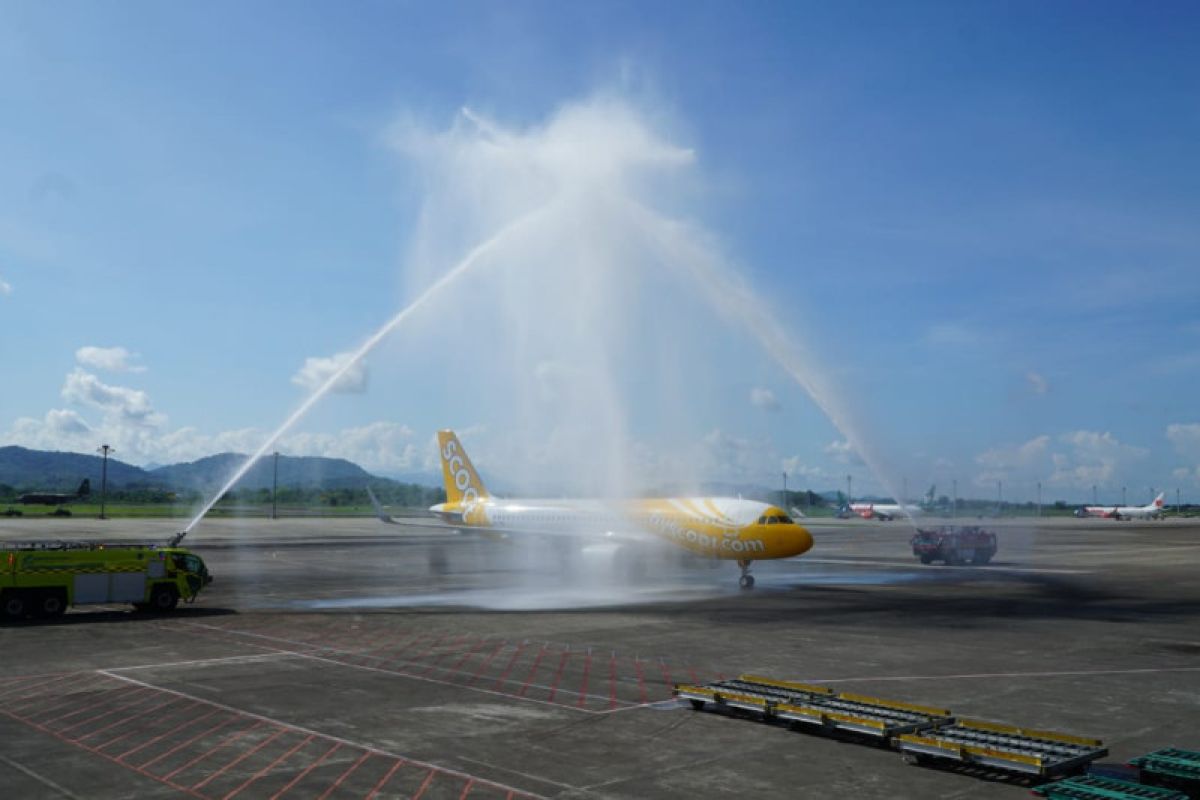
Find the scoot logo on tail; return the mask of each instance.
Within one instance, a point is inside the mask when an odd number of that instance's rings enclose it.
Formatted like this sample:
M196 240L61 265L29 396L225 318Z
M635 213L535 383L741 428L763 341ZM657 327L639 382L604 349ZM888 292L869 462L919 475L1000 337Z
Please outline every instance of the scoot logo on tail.
M448 501L467 505L488 496L473 466L454 433L448 431L440 431L438 435L443 466L444 480Z

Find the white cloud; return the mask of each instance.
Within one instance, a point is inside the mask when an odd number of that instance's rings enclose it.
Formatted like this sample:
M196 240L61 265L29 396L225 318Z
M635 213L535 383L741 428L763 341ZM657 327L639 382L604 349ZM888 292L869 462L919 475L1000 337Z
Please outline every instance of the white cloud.
M836 440L823 447L824 452L833 462L844 465L863 465L864 463L861 457L850 443L846 440Z
M1174 470L1173 475L1177 480L1182 481L1194 482L1200 486L1200 423L1177 423L1168 425L1166 432L1166 437L1171 443L1178 454L1191 464Z
M152 427L165 423L165 417L154 410L146 392L126 387L105 384L97 376L82 369L77 368L67 375L61 394L67 401L91 406L101 410L106 414L116 416L128 423Z
M1046 394L1049 389L1049 381L1042 375L1034 371L1029 371L1026 376L1028 382L1031 390L1035 394L1042 395Z
M107 348L92 346L85 346L78 349L75 354L76 360L81 366L112 372L144 372L146 367L129 363L133 359L137 359L138 355L130 352L123 347L113 347Z
M0 295L7 296L11 295L13 290L11 285L2 278L0 278Z
M1200 423L1176 423L1168 425L1166 432L1166 436L1179 454L1187 458L1200 461Z
M770 389L758 387L755 387L751 390L750 397L751 404L755 407L769 411L778 411L781 406L775 395Z
M423 454L414 440L414 433L407 425L380 421L363 426L344 429L334 434L318 433L299 433L284 437L279 446L280 451L292 455L322 456L349 460L370 471L397 472L410 472L420 470L424 463Z
M1082 488L1096 484L1104 485L1114 483L1124 477L1125 470L1131 463L1145 458L1149 451L1144 448L1123 444L1110 434L1081 430L1063 434L1057 440L1068 448L1066 453L1058 452L1053 455L1054 471L1047 482L1054 485Z
M998 481L1025 481L1040 480L1051 486L1082 489L1095 485L1114 485L1125 478L1130 467L1148 455L1149 450L1119 442L1111 433L1080 430L1061 434L1052 439L1049 435L1038 436L1020 445L994 448L979 454L974 461L982 468L974 480L977 486L989 486Z
M343 393L361 393L367 391L368 373L365 361L361 360L345 368L354 353L344 352L330 357L308 357L301 368L291 379L292 383L314 392L322 386L340 370L347 369L332 387L332 391Z

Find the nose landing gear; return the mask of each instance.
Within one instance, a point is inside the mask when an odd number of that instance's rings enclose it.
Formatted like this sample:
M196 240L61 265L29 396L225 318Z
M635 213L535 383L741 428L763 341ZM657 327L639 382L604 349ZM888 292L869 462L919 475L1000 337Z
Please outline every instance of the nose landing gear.
M755 579L749 572L750 566L752 562L749 560L739 560L738 563L741 571L741 575L739 581L739 585L742 590L752 590L755 584Z

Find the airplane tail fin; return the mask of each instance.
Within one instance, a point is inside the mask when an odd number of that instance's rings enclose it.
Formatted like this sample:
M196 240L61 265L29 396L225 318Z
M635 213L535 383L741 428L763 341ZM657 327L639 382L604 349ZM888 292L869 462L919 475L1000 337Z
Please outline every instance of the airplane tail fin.
M478 474L454 432L448 429L437 432L445 487L448 503L468 503L487 498L489 495Z
M925 504L928 506L932 506L935 500L936 484L932 484L928 490L925 495Z
M387 514L384 508L377 498L370 486L366 485L366 490L377 517L382 521L386 523L393 523L395 522L390 515Z
M1160 492L1153 501L1152 505L1157 508L1161 508L1164 506L1164 502L1165 492Z
M82 497L80 498L89 496L91 492L90 485L90 479L84 478L77 491L77 496Z

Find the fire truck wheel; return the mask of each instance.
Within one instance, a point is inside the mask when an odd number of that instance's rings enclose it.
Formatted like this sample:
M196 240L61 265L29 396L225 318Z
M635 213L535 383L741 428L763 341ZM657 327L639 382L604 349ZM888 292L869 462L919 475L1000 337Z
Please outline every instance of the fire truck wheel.
M152 611L161 613L172 611L177 606L179 598L178 591L174 586L167 584L160 584L153 588L150 598L150 607Z
M24 592L10 590L3 593L1 604L4 618L11 620L20 620L29 612L28 598Z
M65 614L67 606L65 591L61 590L45 590L38 599L36 605L36 615L44 618L56 618Z
M934 560L934 556L927 554L922 554L920 557L920 562L927 565L932 563Z
M972 563L979 565L986 565L991 560L991 555L985 552L977 553L973 558Z

